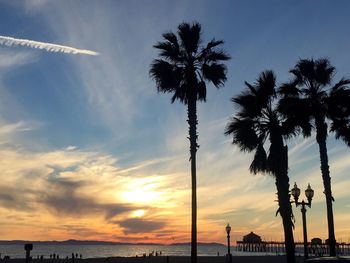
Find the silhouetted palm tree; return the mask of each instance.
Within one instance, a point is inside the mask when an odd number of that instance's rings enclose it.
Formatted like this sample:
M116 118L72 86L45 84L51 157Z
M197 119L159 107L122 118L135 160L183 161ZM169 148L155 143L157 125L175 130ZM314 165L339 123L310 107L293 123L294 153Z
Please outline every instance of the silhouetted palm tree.
M327 123L330 123L330 131L336 132L336 138L342 138L350 147L350 89L346 86L350 83L350 79L342 79L333 86L330 86L335 73L335 69L327 59L301 59L291 71L294 77L289 83L282 85L279 92L282 94L280 109L286 117L299 118L308 119L316 131L316 138L319 148L322 175L324 187L324 191L326 198L330 253L330 256L336 256L336 243L334 231L334 225L332 204L333 198L331 188L331 180L328 159L326 142L328 134L328 127Z
M306 125L296 119L292 119L285 120L276 109L276 79L273 71L266 71L261 73L255 85L245 82L247 89L241 94L231 99L239 107L235 117L233 117L226 128L225 135L233 135L233 143L239 146L241 151L255 151L254 158L250 166L250 172L255 174L259 172L268 173L274 176L277 190L278 200L279 207L276 214L279 212L282 218L284 233L287 258L288 263L295 262L295 249L293 233L293 215L290 201L288 167L288 150L283 140L302 131L307 134L311 129L306 122ZM264 148L268 143L269 140L269 152L267 154Z
M169 93L173 93L171 101L172 103L177 100L187 105L188 122L189 126L190 154L191 168L192 190L192 214L191 259L192 263L197 262L197 208L196 185L196 151L199 146L197 143L197 101L206 101L206 82L211 82L218 88L223 85L226 80L226 66L220 61L225 61L230 58L224 51L216 48L224 42L212 39L206 46L201 46L201 27L199 23L187 24L189 23L183 23L178 26L178 35L171 32L163 34L163 41L157 43L154 47L160 50L159 59L155 59L151 65L150 74L152 78L156 81L158 92Z

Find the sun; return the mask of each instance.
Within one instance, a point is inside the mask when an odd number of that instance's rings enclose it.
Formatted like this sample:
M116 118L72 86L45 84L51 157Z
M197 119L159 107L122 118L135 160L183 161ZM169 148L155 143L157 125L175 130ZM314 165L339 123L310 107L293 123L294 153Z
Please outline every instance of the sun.
M131 217L135 218L139 218L144 216L146 213L147 212L143 209L140 209L136 210L131 213Z
M122 194L122 198L128 202L131 203L148 203L153 202L159 200L160 196L160 194L156 192L151 191L144 189L137 189L126 192L123 192Z
M153 203L161 201L162 197L162 193L159 191L157 191L157 184L149 179L144 178L142 179L138 179L132 182L127 186L127 190L124 190L121 194L121 198L125 201L129 203L135 203L140 204Z

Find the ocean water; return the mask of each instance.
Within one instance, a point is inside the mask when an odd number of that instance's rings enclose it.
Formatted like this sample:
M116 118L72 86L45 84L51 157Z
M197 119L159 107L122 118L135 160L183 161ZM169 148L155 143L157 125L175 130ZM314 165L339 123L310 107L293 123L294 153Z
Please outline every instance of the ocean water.
M66 258L67 256L71 257L72 253L80 255L81 253L83 258L104 257L122 257L141 256L145 253L148 255L153 252L162 252L162 256L190 256L190 245L164 245L160 246L154 245L42 245L34 244L33 249L30 255L34 258L41 255L45 258L49 258L50 254L58 254L60 258ZM1 257L7 255L13 258L24 258L25 254L24 245L0 245L0 249ZM217 252L221 257L227 253L227 247L218 245L208 245L204 246L198 246L198 256L217 256ZM235 247L231 247L231 252L234 256L251 255L253 253L236 251ZM258 253L254 252L253 255L266 255L269 253Z

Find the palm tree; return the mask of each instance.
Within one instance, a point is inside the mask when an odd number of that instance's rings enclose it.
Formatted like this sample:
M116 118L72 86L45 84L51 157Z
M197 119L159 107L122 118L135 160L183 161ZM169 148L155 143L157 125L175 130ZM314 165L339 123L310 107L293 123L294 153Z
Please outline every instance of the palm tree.
M276 106L276 79L273 71L266 71L261 73L254 86L245 81L247 88L242 94L231 99L238 107L238 111L226 127L225 135L233 135L233 143L239 146L241 151L250 152L255 151L254 158L250 166L250 172L255 174L259 172L271 174L274 177L277 190L278 202L279 207L276 214L279 212L282 218L287 256L287 263L295 262L295 249L293 233L293 215L290 201L288 167L288 151L287 147L284 143L284 139L288 138L301 131L307 134L312 129L295 119L283 119ZM265 147L268 143L269 140L269 151L267 155Z
M280 109L286 117L299 118L301 117L308 120L313 126L316 131L316 140L319 146L319 150L321 166L321 170L324 187L324 191L326 198L330 255L336 256L336 243L334 230L334 226L332 202L334 200L331 189L331 180L329 167L326 141L328 134L328 127L327 123L330 124L330 131L335 132L337 139L342 138L350 147L350 91L347 86L350 82L350 80L343 78L333 86L330 86L335 73L335 69L327 59L301 59L290 72L294 75L293 79L288 83L281 86L280 92L282 95Z
M191 245L191 263L197 263L197 206L196 183L196 153L199 146L197 142L198 137L197 132L197 101L206 101L206 83L210 82L217 88L221 87L226 80L226 67L222 62L230 58L224 51L217 48L224 42L213 39L205 46L201 46L202 41L201 36L201 26L198 22L191 24L185 23L179 24L177 35L171 32L163 34L163 41L157 43L154 47L160 51L159 55L160 59L155 59L151 65L150 74L155 81L158 92L169 93L173 93L171 100L172 103L178 100L188 106L187 107L189 130L192 192L192 212Z

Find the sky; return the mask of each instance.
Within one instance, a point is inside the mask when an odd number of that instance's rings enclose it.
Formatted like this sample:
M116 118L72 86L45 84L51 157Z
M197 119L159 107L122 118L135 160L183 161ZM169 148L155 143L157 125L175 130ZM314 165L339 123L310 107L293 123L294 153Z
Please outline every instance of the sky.
M157 57L157 51L152 47L166 31L175 31L180 23L198 21L202 26L203 44L213 38L225 40L224 48L232 58L227 64L228 79L224 87L218 90L208 85L207 102L198 105L200 147L197 154L198 206L198 240L204 242L226 242L225 225L230 222L234 242L252 230L266 240L284 240L280 216L274 216L277 209L275 179L267 175L251 175L248 169L253 156L239 151L224 134L225 126L236 111L229 99L243 91L245 81L254 82L262 70L271 69L276 72L278 84L287 81L291 76L288 72L300 58L316 58L327 57L337 69L335 81L343 77L350 77L350 31L349 0L299 0L181 1L134 0L100 1L0 0L0 36L65 46L61 48L36 44L10 45L0 44L0 236L2 240L24 239L29 240L63 240L68 239L171 243L190 241L191 206L189 148L187 137L186 107L179 103L170 104L170 94L157 94L155 83L149 76L150 63ZM307 211L308 237L327 238L326 212L317 146L314 135L308 139L296 138L288 141L289 153L289 173L291 186L296 182L303 192L309 182L315 191L312 208ZM349 149L331 133L327 142L334 198L334 214L337 241L350 241L350 179L348 172L350 165ZM293 207L295 218L295 241L302 241L301 209ZM86 50L75 55L73 50Z

